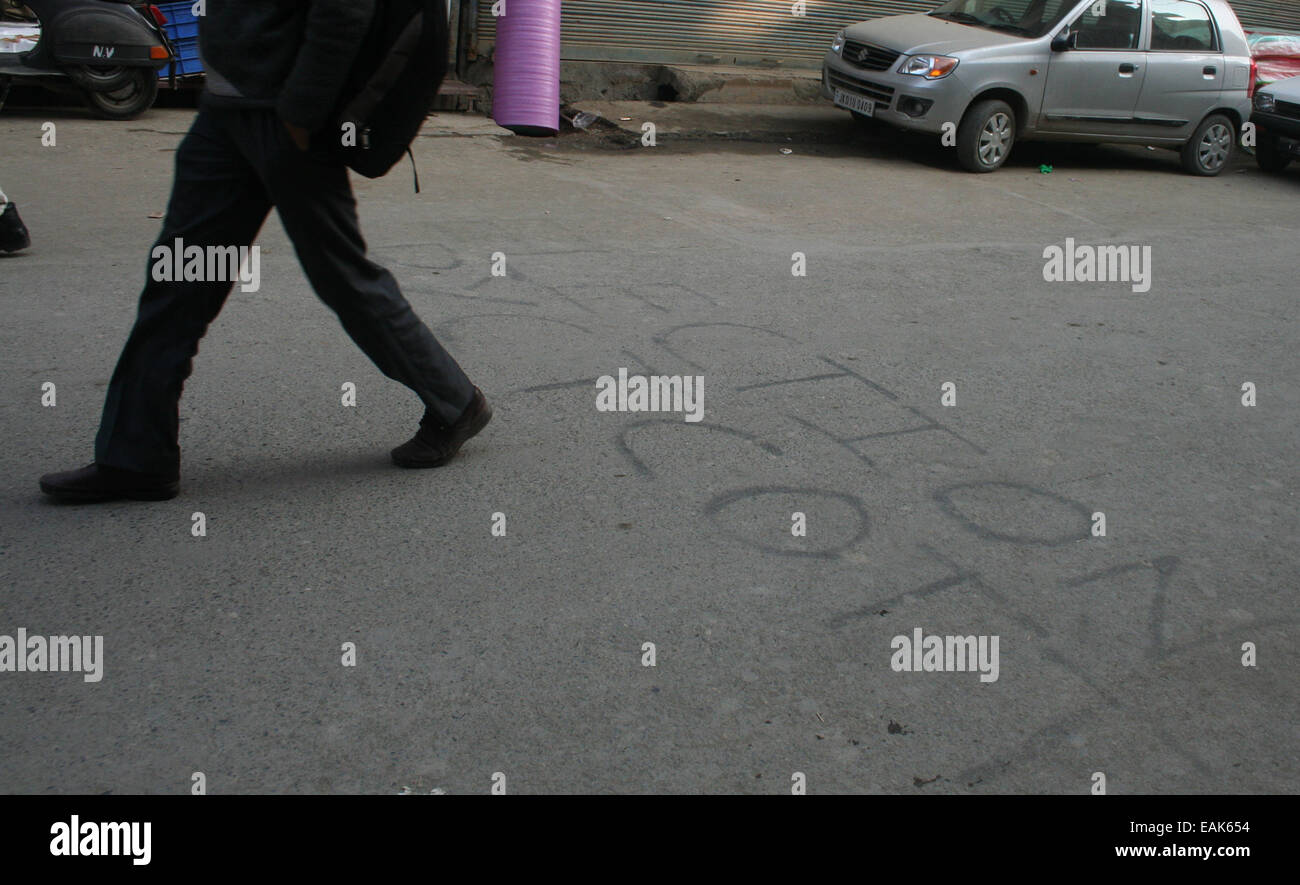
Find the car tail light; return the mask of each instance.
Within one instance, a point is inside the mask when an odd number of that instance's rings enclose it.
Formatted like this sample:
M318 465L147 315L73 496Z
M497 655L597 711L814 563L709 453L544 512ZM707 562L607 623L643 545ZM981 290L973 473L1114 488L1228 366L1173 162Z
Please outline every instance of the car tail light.
M153 19L159 27L164 27L167 23L167 19L166 17L157 5L150 4L147 8Z
M1250 72L1250 82L1248 88L1248 98L1253 99L1258 83L1258 63L1256 59L1252 58Z

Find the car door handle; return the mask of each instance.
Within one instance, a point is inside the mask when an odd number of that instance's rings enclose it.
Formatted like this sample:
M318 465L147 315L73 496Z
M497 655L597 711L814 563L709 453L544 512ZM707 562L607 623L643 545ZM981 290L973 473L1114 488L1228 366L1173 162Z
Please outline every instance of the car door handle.
M1119 65L1118 70L1120 74L1133 74L1138 70L1139 66L1131 63L1124 63Z
M1203 74L1207 76L1213 76L1217 74L1217 67L1213 66L1207 66L1203 68Z

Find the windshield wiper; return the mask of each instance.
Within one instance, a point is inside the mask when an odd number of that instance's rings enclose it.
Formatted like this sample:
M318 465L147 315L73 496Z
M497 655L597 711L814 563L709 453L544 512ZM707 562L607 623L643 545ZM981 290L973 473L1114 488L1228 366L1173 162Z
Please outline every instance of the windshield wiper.
M1000 23L987 24L990 29L1008 31L1013 33L1029 35L1029 29L1015 25Z

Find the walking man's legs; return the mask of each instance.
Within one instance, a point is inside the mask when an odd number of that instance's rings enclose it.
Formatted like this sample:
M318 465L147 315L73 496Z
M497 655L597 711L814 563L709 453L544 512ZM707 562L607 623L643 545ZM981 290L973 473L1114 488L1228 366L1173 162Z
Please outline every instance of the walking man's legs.
M1 188L0 191L0 252L10 253L20 251L30 246L31 242L29 233L18 212L17 206L9 201Z
M179 473L178 403L201 338L224 304L234 282L217 280L160 282L153 279L152 257L136 321L112 377L95 446L95 461L100 465L175 479ZM256 171L240 152L224 120L228 113L202 110L177 152L175 184L158 244L173 249L178 238L187 247L249 246L269 213L271 201Z
M461 368L416 315L390 272L368 259L357 216L356 205L346 168L316 146L305 152L294 146L278 119L269 111L250 110L241 114L241 142L246 145L314 291L337 314L346 332L384 374L412 389L424 402L429 418L442 425L453 425L474 399L475 389Z
M202 109L178 151L172 196L158 245L230 248L250 245L274 203L314 290L338 315L346 331L384 373L414 390L427 407L415 438L392 451L393 462L405 467L439 467L492 419L491 407L411 308L390 273L367 259L346 169L322 150L299 150L272 109ZM40 487L48 494L69 500L164 499L177 494L180 462L178 404L200 340L223 305L234 281L162 282L153 279L152 266L140 302L137 320L113 374L95 447L95 462L80 470L43 476Z
M220 311L233 282L154 280L152 248L136 320L111 379L96 440L94 462L83 469L42 476L41 491L65 500L94 501L127 498L162 500L177 494L180 462L178 439L178 403L201 338ZM238 149L222 121L224 114L203 108L176 152L174 184L162 230L155 245L173 247L178 237L188 246L246 246L253 241L272 205L259 177Z

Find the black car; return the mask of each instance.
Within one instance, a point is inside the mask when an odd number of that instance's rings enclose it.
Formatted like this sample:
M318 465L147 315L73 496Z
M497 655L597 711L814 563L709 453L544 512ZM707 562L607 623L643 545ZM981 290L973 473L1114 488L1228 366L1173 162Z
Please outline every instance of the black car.
M1261 169L1270 172L1279 172L1285 169L1293 159L1300 158L1300 76L1273 83L1258 90L1255 95L1251 120L1256 128L1256 159Z

